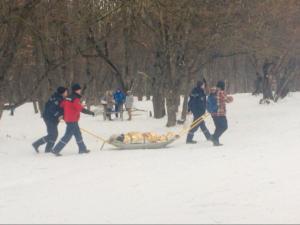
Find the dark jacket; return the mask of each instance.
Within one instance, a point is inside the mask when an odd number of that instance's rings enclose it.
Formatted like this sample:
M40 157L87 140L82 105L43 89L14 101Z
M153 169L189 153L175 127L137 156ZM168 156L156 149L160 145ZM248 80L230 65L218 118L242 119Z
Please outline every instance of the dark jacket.
M63 100L63 98L58 92L54 93L46 103L45 106L43 114L43 118L48 121L58 123L59 121L59 117L63 115L63 110L60 106L60 104Z
M199 87L195 87L191 92L188 104L188 111L193 113L194 116L199 116L203 115L206 111L206 95L203 89Z

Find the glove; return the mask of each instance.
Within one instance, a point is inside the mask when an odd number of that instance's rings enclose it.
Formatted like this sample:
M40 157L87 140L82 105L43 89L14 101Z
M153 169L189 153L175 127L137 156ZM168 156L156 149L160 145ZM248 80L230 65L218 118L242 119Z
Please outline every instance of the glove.
M84 108L82 111L82 113L90 115L95 116L95 113L89 110Z

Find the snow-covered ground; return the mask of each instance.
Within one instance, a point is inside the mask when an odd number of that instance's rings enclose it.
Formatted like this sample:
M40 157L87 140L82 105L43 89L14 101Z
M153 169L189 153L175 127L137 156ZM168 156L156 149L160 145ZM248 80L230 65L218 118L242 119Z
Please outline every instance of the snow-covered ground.
M28 104L18 109L14 117L9 116L7 111L0 123L0 224L17 223L300 223L300 105L300 93L295 93L277 104L259 105L258 99L248 94L235 95L235 100L228 108L229 129L221 139L223 147L213 147L199 131L195 137L199 143L195 145L185 145L183 137L166 149L154 150L135 150L119 151L106 144L103 151L99 150L101 143L84 133L85 144L93 151L88 155L78 155L74 139L63 151L63 157L58 158L44 153L36 154L31 147L31 143L45 133L45 127L39 115L34 115L32 105ZM178 131L183 127L165 128L165 120L155 120L140 112L132 122L124 121L103 121L101 116L96 117L82 116L80 126L107 138L112 134L130 131L154 131L163 133L169 131ZM135 107L147 109L151 108L151 102L138 102ZM212 120L208 119L208 128L213 131ZM64 124L60 124L60 137L64 131Z

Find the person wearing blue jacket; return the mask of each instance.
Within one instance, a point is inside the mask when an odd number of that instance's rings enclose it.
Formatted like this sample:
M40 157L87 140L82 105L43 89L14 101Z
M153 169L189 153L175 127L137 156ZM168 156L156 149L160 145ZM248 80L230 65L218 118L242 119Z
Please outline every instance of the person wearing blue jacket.
M63 100L68 95L68 91L67 88L63 87L58 87L56 91L49 99L46 103L45 106L42 116L47 128L47 135L39 139L32 144L33 147L36 152L39 153L39 147L42 145L46 144L45 152L47 153L51 152L54 145L57 139L58 135L58 124L64 113L63 109L60 106L60 104Z
M198 81L196 86L191 92L188 104L188 112L192 112L194 119L193 121L197 120L200 117L205 114L206 110L206 97L205 88L206 82L205 80L203 81ZM203 121L189 131L187 136L186 143L189 144L196 144L197 142L193 140L194 134L198 129L200 127L207 140L211 140L211 135L209 131L206 126L204 121Z
M118 118L118 111L119 113L122 109L123 111L123 105L125 101L126 97L124 93L120 90L122 89L117 89L117 90L114 94L115 106L116 117Z

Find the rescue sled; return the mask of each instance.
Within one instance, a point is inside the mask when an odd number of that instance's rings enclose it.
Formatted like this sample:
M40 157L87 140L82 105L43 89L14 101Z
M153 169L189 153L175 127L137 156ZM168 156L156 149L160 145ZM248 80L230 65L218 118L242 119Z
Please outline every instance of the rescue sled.
M179 138L177 137L175 137L163 142L153 143L125 143L115 140L109 143L109 144L114 146L115 147L120 150L128 150L145 149L158 149L165 148Z
M108 141L109 144L117 148L118 149L158 149L167 147L168 145L172 143L177 139L180 137L175 133L171 132L169 132L166 134L162 135L157 133L151 132L129 132L124 134L116 135L112 135Z
M152 149L160 149L165 148L181 137L184 133L185 134L207 118L209 116L208 112L191 123L190 127L183 129L180 133L176 134L177 133L170 132L164 135L160 135L150 132L143 133L137 132L130 132L126 134L116 135L112 135L108 140L101 137L85 129L79 128L84 132L94 137L103 142L103 143L100 149L101 151L106 143L115 147L119 150L123 150Z

